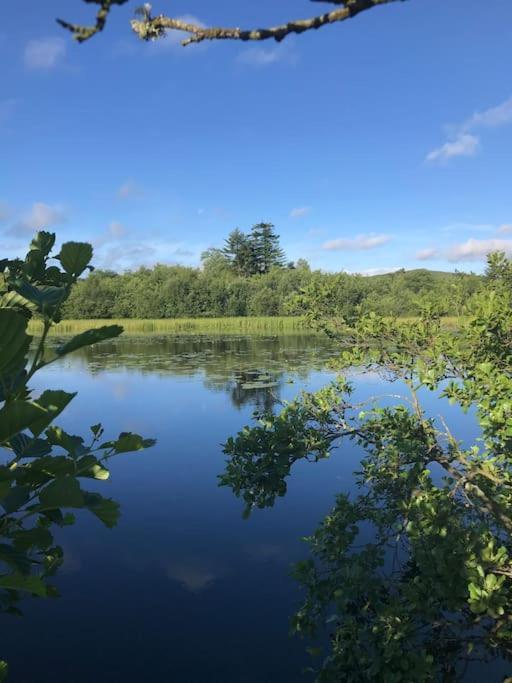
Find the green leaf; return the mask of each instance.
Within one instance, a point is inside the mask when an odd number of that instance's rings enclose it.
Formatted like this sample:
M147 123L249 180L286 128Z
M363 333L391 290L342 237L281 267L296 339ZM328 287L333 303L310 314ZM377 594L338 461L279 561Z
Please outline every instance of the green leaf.
M82 274L89 264L92 258L93 252L92 246L88 243L68 242L64 244L63 243L59 256L58 256L65 271L70 275L77 277Z
M6 662L2 660L1 662L0 660L0 683L4 683L7 681L8 671L8 666Z
M16 280L13 286L16 292L29 301L37 305L38 310L44 313L59 305L65 299L67 292L64 287L47 286L37 287L24 280Z
M5 575L0 575L0 588L25 592L42 597L46 597L47 593L47 588L41 578L37 576L29 576L17 573L13 574Z
M24 433L19 433L9 441L9 446L18 458L28 457L33 458L47 456L51 451L51 445L45 440L31 437Z
M76 393L70 393L60 390L46 390L36 401L37 405L45 409L46 414L30 426L30 430L36 438L66 407L76 395Z
M70 435L60 428L52 426L53 427L48 428L45 433L49 442L50 443L55 446L59 446L72 455L80 454L85 450L83 446L83 439L78 436Z
M30 570L32 563L29 557L18 549L3 543L0 546L0 561L6 564L13 569L18 571L23 574L28 574Z
M40 493L39 498L42 508L59 508L63 507L80 508L84 506L84 495L80 487L79 481L75 478L70 476L66 476L57 478L53 481Z
M109 471L101 465L97 459L92 455L85 455L76 462L77 472L78 476L93 478L99 480L107 480L110 475Z
M25 317L15 310L8 308L0 308L0 383L2 376L12 374L24 368L26 363L26 356L32 337L26 334L27 321Z
M5 293L0 297L0 307L11 308L24 308L32 312L37 311L38 307L35 303L30 301L17 292L13 290Z
M0 503L8 515L20 509L29 500L30 496L31 488L25 485L18 485L10 488L7 494L0 501Z
M96 516L109 528L113 527L117 524L120 514L120 507L118 503L111 499L107 499L98 494L92 493L84 493L85 507L91 511Z
M111 325L85 331L77 335L65 343L56 348L56 353L61 356L69 353L83 347L88 346L112 338L119 336L123 332L123 328L118 325Z
M100 448L113 448L116 453L121 453L132 452L142 450L153 446L157 442L153 439L145 439L137 434L122 432L116 441L107 442L101 445Z
M55 234L42 230L37 232L30 245L31 250L39 250L45 255L43 256L48 256L55 243Z
M35 547L44 550L51 546L53 541L53 537L49 530L41 526L30 529L18 531L14 534L13 539L14 545L17 550L28 550Z
M6 403L0 411L0 444L4 443L21 431L25 429L29 429L48 414L45 409L33 402L17 400Z

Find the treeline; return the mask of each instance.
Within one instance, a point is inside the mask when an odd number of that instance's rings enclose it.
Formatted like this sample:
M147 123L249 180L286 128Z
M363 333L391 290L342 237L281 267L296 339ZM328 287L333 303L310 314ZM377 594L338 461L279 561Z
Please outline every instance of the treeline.
M325 291L325 301L331 313L351 317L359 310L373 311L386 315L412 316L417 314L421 305L428 301L439 305L446 315L459 315L476 290L481 286L482 278L474 274L434 272L422 269L369 277L344 273L332 274L311 270L304 260L291 267L272 267L268 272L249 276L238 274L221 258L207 259L201 268L159 265L121 274L109 271L95 271L77 284L66 306L64 314L68 319L91 318L164 318L242 316L281 316L301 313L300 292L305 289L313 288Z

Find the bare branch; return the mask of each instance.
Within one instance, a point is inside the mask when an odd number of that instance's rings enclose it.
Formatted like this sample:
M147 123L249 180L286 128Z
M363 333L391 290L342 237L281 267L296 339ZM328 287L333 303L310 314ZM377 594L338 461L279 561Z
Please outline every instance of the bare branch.
M83 42L89 39L97 33L104 29L109 13L114 5L124 5L129 0L83 0L84 2L94 4L101 5L97 13L95 25L89 26L83 26L70 23L58 18L57 22L64 28L70 31L78 42Z
M377 6L406 0L310 0L314 2L323 2L342 6L338 8L307 19L292 20L283 24L266 28L244 29L236 27L207 27L163 15L151 16L151 6L146 3L142 16L131 21L132 30L143 40L147 41L161 38L170 30L181 31L189 35L181 42L184 46L206 40L222 40L261 41L271 39L279 42L291 34L299 34L352 18L362 12ZM101 5L94 26L81 26L58 20L59 24L73 33L76 40L80 42L87 40L103 29L112 6L123 4L129 0L83 0Z

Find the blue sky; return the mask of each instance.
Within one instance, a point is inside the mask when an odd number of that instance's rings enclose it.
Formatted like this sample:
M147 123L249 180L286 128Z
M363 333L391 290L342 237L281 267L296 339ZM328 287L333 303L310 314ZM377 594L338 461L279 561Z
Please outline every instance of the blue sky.
M75 0L7 2L0 30L0 233L4 255L20 254L36 226L55 230L60 238L93 241L97 265L121 270L155 262L197 264L202 250L221 245L229 230L267 220L274 222L290 259L306 257L315 268L364 272L420 267L482 271L487 250L501 248L512 254L512 84L511 80L512 4L509 0L409 0L373 10L345 23L282 42L258 44L219 43L181 48L173 36L154 44L141 44L129 29L136 1L113 11L107 31L81 46L53 22L57 15L71 21L91 21L94 7ZM261 25L314 14L324 6L304 0L153 0L154 11L193 17L206 24Z

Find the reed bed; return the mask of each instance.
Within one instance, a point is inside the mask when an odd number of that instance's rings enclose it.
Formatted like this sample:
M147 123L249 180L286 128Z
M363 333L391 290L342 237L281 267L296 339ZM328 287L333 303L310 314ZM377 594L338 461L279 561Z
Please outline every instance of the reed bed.
M115 319L65 320L53 327L50 333L55 336L75 335L91 328L107 325L117 324L123 326L126 335L157 334L182 334L186 333L209 334L215 333L222 334L282 334L309 331L303 319L299 317L231 317L227 318L194 318L172 319ZM42 329L39 320L29 323L29 333L36 334Z
M64 336L78 334L86 330L104 325L118 324L122 326L126 335L163 334L283 334L305 333L314 334L302 317L226 317L224 318L192 318L170 319L99 319L65 320L52 328L50 334L54 336ZM442 321L443 328L455 331L458 327L461 319L456 317L445 317ZM39 321L30 321L29 326L29 332L36 335L41 331L42 327ZM405 322L415 322L416 317L401 318Z

